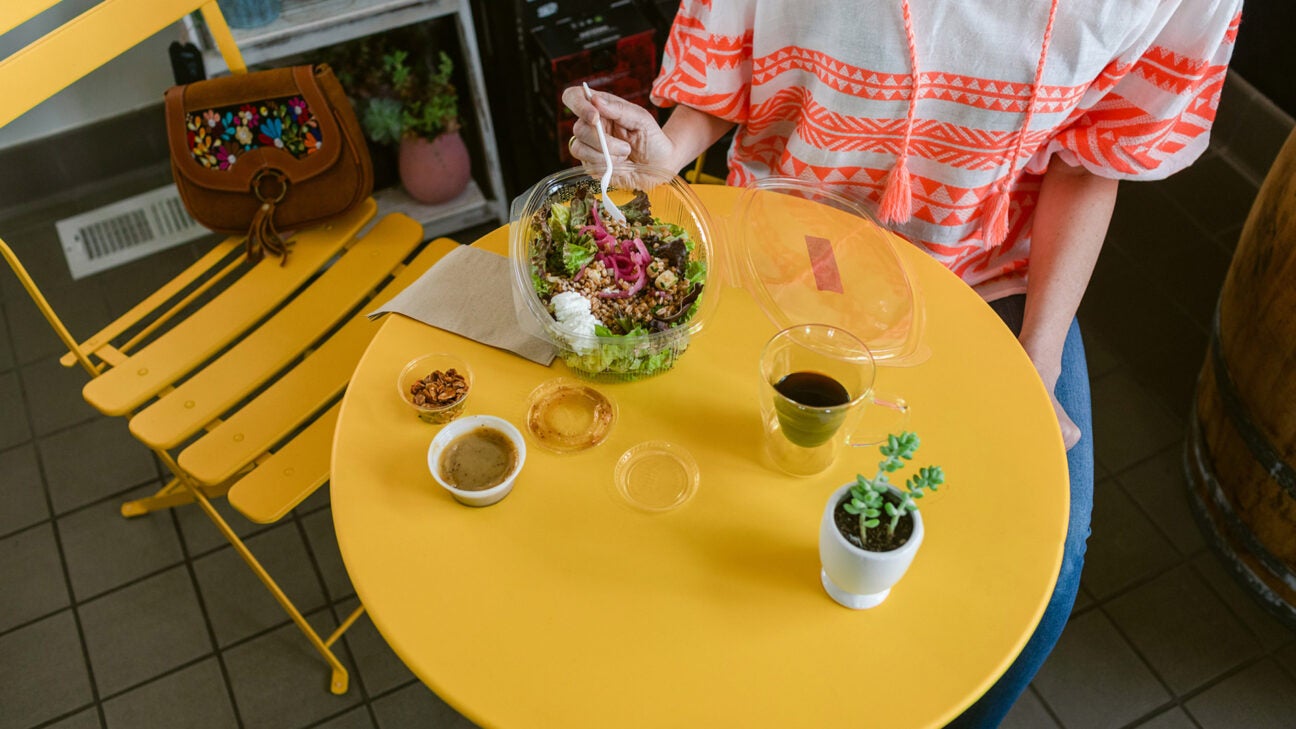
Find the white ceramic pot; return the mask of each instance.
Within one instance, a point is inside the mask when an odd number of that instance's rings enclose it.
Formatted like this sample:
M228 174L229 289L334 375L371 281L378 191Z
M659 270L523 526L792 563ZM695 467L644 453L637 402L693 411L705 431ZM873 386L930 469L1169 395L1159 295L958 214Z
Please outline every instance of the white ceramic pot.
M874 607L886 599L892 586L905 574L922 542L924 532L922 519L918 512L911 513L914 523L913 534L900 548L886 552L877 552L861 549L848 542L836 526L833 515L836 506L853 484L853 482L834 491L827 503L821 523L819 547L822 567L821 580L826 592L839 604L852 609L864 609Z

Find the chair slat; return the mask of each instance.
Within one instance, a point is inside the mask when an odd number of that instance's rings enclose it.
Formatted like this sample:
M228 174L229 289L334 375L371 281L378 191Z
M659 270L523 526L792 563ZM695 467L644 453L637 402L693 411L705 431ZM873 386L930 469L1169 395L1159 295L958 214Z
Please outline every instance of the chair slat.
M0 128L59 91L190 13L208 4L208 0L103 0L98 4L1 61L0 68ZM13 0L4 0L4 10L0 17L0 30L7 30L53 4L43 0L20 0L12 6Z
M62 0L7 0L0 8L0 36L51 7L57 4Z
M350 240L376 212L376 203L370 198L351 212L327 225L303 231L297 235L286 263L267 257L196 312L116 367L88 383L83 390L85 400L106 415L127 414L212 356L272 310L312 276Z
M266 322L223 355L131 419L130 430L139 439L153 448L169 449L183 442L277 373L361 303L422 240L421 229L408 217L389 215L314 282Z
M271 448L341 393L378 326L378 322L368 320L361 312L294 368L261 393L257 398L180 453L179 462L183 469L205 485L221 483ZM438 239L429 243L413 262L387 284L368 310L377 308L414 281L432 265L459 244L449 239Z
M334 432L341 405L340 401L321 415L309 426L247 476L239 480L226 495L227 502L252 522L267 524L276 522L303 501L328 480L330 473L330 459Z
M117 337L130 328L152 315L155 311L206 274L229 255L234 249L242 244L243 237L231 237L223 240L179 274L121 316L81 343L82 350L108 360L100 354L100 349L109 345ZM71 352L60 357L60 363L67 368L76 364L76 358Z

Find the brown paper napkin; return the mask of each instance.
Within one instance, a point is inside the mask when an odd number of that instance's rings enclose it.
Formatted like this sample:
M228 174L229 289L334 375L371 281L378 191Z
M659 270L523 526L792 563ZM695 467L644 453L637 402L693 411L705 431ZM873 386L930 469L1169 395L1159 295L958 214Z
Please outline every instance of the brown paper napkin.
M510 265L507 257L469 246L460 246L449 253L414 282L383 306L367 314L371 320L385 313L399 313L425 323L498 348L504 349L546 366L555 358L556 350L552 344L529 333L520 325L512 294Z

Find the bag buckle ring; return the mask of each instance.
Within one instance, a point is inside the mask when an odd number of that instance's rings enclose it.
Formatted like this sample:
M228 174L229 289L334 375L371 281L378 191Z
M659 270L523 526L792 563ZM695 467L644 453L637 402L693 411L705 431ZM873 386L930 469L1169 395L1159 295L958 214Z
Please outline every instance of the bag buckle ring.
M264 203L277 204L285 197L288 189L288 181L281 171L271 168L265 168L258 171L254 176L251 182L251 188L256 197ZM278 183L278 189L272 197L262 190L262 183L268 179Z

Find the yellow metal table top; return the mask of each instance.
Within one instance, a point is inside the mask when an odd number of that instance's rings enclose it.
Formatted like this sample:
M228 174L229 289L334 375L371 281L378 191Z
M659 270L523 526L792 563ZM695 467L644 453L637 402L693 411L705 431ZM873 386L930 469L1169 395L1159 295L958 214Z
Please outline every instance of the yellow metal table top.
M426 466L426 450L438 428L421 422L395 392L395 381L404 364L424 353L452 350L468 360L477 376L465 412L499 415L522 427L528 393L540 383L568 372L559 361L549 368L399 316L388 317L357 368L338 417L332 472L332 509L339 545L352 582L378 629L411 670L450 704L484 727L711 727L941 726L973 702L1006 669L1031 634L1050 596L1059 566L1067 517L1067 476L1062 442L1045 390L1013 336L969 288L919 250L906 246L902 253L925 298L930 359L916 367L882 367L877 387L906 396L913 409L909 425L924 441L915 463L942 465L950 485L921 502L926 537L909 572L880 607L858 612L840 607L825 594L819 580L818 525L829 493L879 461L875 447L855 450L818 477L800 479L775 472L761 461L757 366L760 348L776 330L745 290L726 288L715 316L670 373L635 383L596 386L618 402L620 417L604 444L563 456L529 445L526 464L510 496L492 507L474 509L460 505L435 483ZM654 514L627 506L613 487L614 464L629 447L653 439L684 445L698 462L702 480L693 498L675 510ZM737 195L731 188L702 186L694 188L714 216L726 216ZM508 229L498 229L476 244L504 254Z

